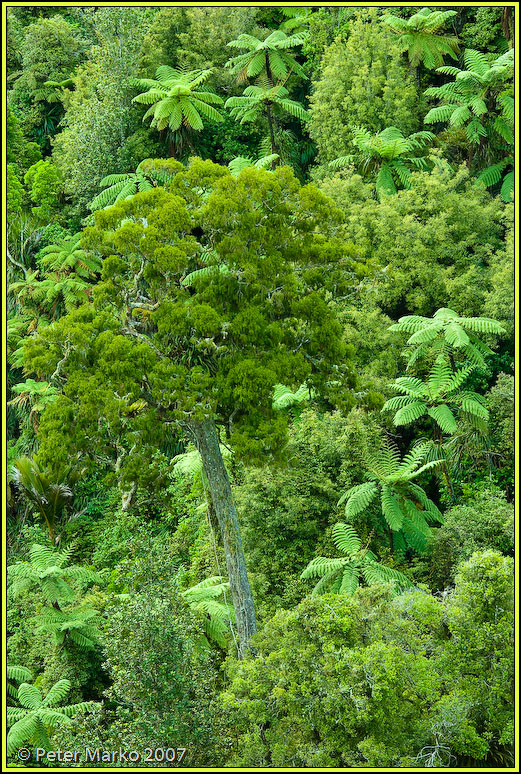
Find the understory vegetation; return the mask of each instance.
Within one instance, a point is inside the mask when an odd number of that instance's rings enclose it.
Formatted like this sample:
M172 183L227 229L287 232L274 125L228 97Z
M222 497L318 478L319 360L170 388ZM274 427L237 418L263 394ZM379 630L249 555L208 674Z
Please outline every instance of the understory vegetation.
M145 767L500 767L514 766L514 7L455 7L12 7L7 9L7 590L8 764L17 767L19 748L51 750L137 750ZM133 760L44 759L39 767L133 767ZM145 749L164 751L144 761Z

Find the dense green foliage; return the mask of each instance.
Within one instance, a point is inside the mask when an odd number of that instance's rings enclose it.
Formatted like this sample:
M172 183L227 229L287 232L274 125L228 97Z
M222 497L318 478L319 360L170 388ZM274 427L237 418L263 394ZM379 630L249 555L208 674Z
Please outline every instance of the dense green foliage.
M144 767L508 768L514 765L514 187L514 9L465 7L13 7L7 9L6 209L7 213L7 674L8 764L16 766L20 747L68 750L138 750ZM135 767L124 760L42 762L44 766ZM145 748L165 750L171 757L143 760Z

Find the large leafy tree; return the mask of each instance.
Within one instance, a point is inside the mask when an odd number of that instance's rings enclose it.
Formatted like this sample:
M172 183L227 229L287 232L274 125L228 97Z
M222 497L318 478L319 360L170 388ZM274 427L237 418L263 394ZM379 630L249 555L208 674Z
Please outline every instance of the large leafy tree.
M159 155L156 142L142 125L138 111L129 109L129 104L135 92L130 85L130 77L137 73L140 48L150 23L151 8L99 7L95 12L86 14L92 35L97 43L90 50L88 60L76 70L74 77L75 90L64 89L62 98L65 109L65 119L62 130L53 140L53 159L63 173L65 192L72 201L78 221L88 213L88 204L99 191L99 181L110 172L122 173L138 164L144 157ZM130 153L136 132L139 140L137 154Z
M47 85L50 79L58 81L69 77L71 73L83 60L88 49L88 41L79 34L78 26L57 13L50 18L37 18L23 29L23 40L20 45L20 52L22 60L22 69L12 76L16 79L9 99L19 115L23 116L24 129L28 137L37 141L42 147L48 149L50 139L56 132L64 111L60 96L52 85Z
M330 167L337 169L352 163L366 175L376 175L375 185L378 196L396 193L398 188L409 188L411 170L428 170L428 162L426 158L417 154L425 149L426 145L434 139L432 132L422 131L404 137L401 131L395 127L389 127L375 135L362 128L354 128L352 143L357 149L357 153L340 157L330 162Z
M416 69L421 62L430 70L444 65L444 56L449 55L452 59L456 59L459 49L457 36L451 35L443 35L437 34L449 19L457 15L456 11L444 11L438 10L432 11L428 8L424 8L408 18L399 17L388 13L382 17L382 22L392 30L398 37L399 43L403 50L407 52L411 66Z
M132 83L147 90L133 98L133 102L150 105L142 120L151 119L151 125L161 131L167 129L172 139L172 149L177 148L178 153L182 152L183 143L191 145L190 132L203 130L204 120L220 123L224 118L213 105L223 105L223 99L210 90L204 90L199 87L211 76L211 70L197 70L185 72L163 64L156 70L156 79L137 79Z
M263 75L272 83L287 79L290 74L294 73L303 78L307 77L303 68L288 50L300 45L306 40L308 33L303 31L288 35L281 30L274 30L263 40L249 34L242 34L236 39L229 42L228 47L239 49L245 52L230 59L226 64L234 74L238 74L238 80L243 81Z
M96 289L94 304L82 308L26 344L27 364L41 376L54 371L60 361L64 394L54 407L71 418L82 405L90 405L94 381L102 379L113 411L128 410L129 403L141 400L141 433L134 436L133 465L139 470L143 442L157 424L175 425L193 442L200 453L222 537L242 654L255 630L255 613L243 556L238 519L220 449L216 423L222 426L239 454L261 457L276 450L284 436L285 419L274 414L271 403L274 384L282 383L297 387L307 378L312 387L329 390L341 389L343 370L334 366L343 355L339 326L323 295L330 282L348 284L343 267L353 270L348 248L333 234L338 212L313 185L302 188L287 167L270 172L249 167L235 179L225 167L196 160L186 169L181 166L170 186L142 193L95 214L96 226L85 233L89 248L105 255L102 281ZM220 263L185 286L182 279L201 266L200 255L215 249ZM41 432L41 452L46 444Z
M373 298L385 313L396 320L405 315L430 315L440 307L455 307L461 316L494 315L484 309L488 282L502 283L502 297L509 301L508 289L513 281L505 269L504 282L483 270L494 256L503 254L504 267L513 265L512 252L507 257L502 252L504 231L502 202L474 184L467 169L462 165L455 172L444 162L438 161L431 172L412 172L411 187L376 201L369 186L362 186L360 179L343 180L338 176L323 182L320 187L344 210L343 235L363 251L377 270L369 292L362 291L361 302L365 305L373 303Z
M310 98L310 116L309 132L319 151L319 160L325 163L349 153L354 129L362 126L372 133L377 133L390 126L396 126L405 136L419 129L419 104L416 84L405 63L397 40L389 29L378 23L379 8L357 9L355 16L349 20L349 35L346 40L335 34L335 39L324 51Z

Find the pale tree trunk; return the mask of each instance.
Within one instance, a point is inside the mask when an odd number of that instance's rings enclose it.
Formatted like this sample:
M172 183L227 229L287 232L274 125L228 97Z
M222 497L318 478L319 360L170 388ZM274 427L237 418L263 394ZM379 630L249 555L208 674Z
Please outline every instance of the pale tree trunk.
M249 583L244 556L237 513L233 500L229 479L220 450L218 436L215 422L209 418L202 420L190 420L185 425L201 456L208 487L219 526L224 549L231 594L235 613L238 634L239 658L244 657L250 648L249 642L256 630L256 619L254 603Z
M129 510L133 502L137 489L137 484L135 481L130 484L130 489L125 489L121 482L118 483L118 487L121 493L121 509L123 513ZM115 470L116 474L119 474L124 456L128 453L119 446L117 448L117 454L118 454L115 466ZM134 448L132 447L130 454Z

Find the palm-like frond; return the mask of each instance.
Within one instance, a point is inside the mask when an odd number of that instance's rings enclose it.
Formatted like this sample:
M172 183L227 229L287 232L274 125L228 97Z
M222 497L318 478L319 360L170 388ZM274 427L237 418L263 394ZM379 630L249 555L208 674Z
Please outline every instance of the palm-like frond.
M67 480L74 476L71 468L63 471L53 479L39 467L37 460L22 456L15 461L12 471L12 480L22 491L25 496L45 520L52 540L57 523L67 507L72 504L73 492Z
M226 601L226 594L229 590L229 583L220 576L213 576L202 581L186 590L182 594L192 609L198 611L202 616L206 635L224 648L227 644L226 634L228 634L230 625L235 619L233 606ZM219 597L224 597L224 601L218 601Z
M459 352L477 365L484 365L484 354L490 353L490 349L477 339L476 333L499 334L504 333L504 328L496 321L490 318L478 317L473 318L461 317L451 309L441 308L430 318L413 315L403 317L388 329L392 331L411 333L406 343L406 349L409 367L415 362L424 344L438 345L437 350L447 359L451 350ZM396 380L395 384L406 385L403 380Z
M91 711L98 705L94 702L82 702L71 705L64 705L60 704L70 691L71 683L67 680L60 680L50 688L46 696L42 697L41 693L35 686L24 683L18 688L17 697L22 708L10 708L7 715L7 723L11 726L7 738L7 755L11 756L20 748L29 743L50 749L49 731L56 727L59 722L69 723L76 714Z
M428 167L427 160L417 156L417 152L422 152L428 144L434 140L434 134L426 131L418 132L406 137L395 127L389 127L374 135L362 127L354 128L352 143L357 148L357 153L337 158L330 163L331 169L337 169L352 164L364 174L376 174L375 184L378 196L394 194L400 188L410 188L410 166L415 169Z
M391 31L397 35L402 49L407 51L411 63L415 68L422 62L429 69L442 66L444 55L447 55L454 59L459 51L458 40L456 36L436 34L446 23L449 19L456 15L456 11L432 11L428 8L424 8L407 19L388 14L382 17L382 21Z
M97 574L87 568L68 564L71 549L59 551L52 547L33 544L30 550L30 562L18 562L8 567L7 574L10 589L13 594L17 595L27 588L37 586L45 600L52 603L72 602L76 595L67 580L74 579L86 584L100 582Z
M237 39L230 41L227 45L232 48L238 49L245 52L229 59L225 66L230 68L232 73L238 75L238 81L243 81L247 78L255 78L262 74L272 80L285 80L292 72L303 78L307 78L304 69L288 51L290 49L300 45L306 40L308 33L304 30L288 36L283 30L274 30L263 40L247 34L241 34Z
M143 119L152 118L151 125L160 130L168 128L175 133L182 125L194 131L200 131L204 125L202 117L213 122L221 122L224 118L212 105L223 105L223 100L214 92L201 90L199 87L210 77L212 70L181 71L167 66L160 66L156 72L156 80L148 79L133 79L133 84L147 90L133 98L133 102L150 105Z
M503 128L509 130L508 123L512 124L514 104L512 98L504 100L504 84L513 77L514 58L513 49L500 56L486 54L470 48L465 50L463 57L465 69L454 67L439 67L436 71L453 77L454 81L438 86L433 86L426 89L425 94L439 99L442 104L431 109L425 117L425 123L448 122L450 126L459 127L466 126L467 137L471 143L478 143L491 132L497 131L501 134ZM503 122L493 122L491 129L485 121L492 110L502 118ZM508 131L509 142L513 144L513 133Z
M7 694L12 697L16 698L18 694L18 689L9 681L13 681L18 683L22 683L26 682L32 678L31 670L24 666L7 664L6 668L7 686Z
M476 399L475 395L470 396L461 387L475 368L473 363L453 370L444 357L438 357L424 382L404 376L399 378L389 387L403 394L387 401L383 407L384 411L397 409L392 422L397 426L410 424L426 414L431 417L445 434L452 435L458 430L458 423L452 409L457 408L486 420L488 414L485 408L480 406L479 410L473 409ZM455 340L448 325L450 342ZM467 346L461 337L456 340L463 346ZM412 381L414 390L409 385Z
M373 482L366 482L366 483L354 486L342 495L338 503L339 505L345 502L345 513L347 518L351 519L365 510L377 494L377 485Z
M359 585L362 575L368 585L384 582L393 582L400 586L407 586L411 583L404 575L393 569L379 563L373 553L366 548L362 548L360 539L351 525L343 523L336 523L332 530L334 545L345 555L337 558L317 557L310 561L301 574L301 579L320 578L311 592L315 595L326 592L351 595L355 592Z
M348 557L353 557L361 550L361 543L360 539L351 525L340 522L335 524L332 530L333 541L335 545L342 553Z
M98 611L85 607L77 607L64 610L58 610L54 608L44 608L35 620L38 624L35 631L49 632L53 635L57 644L62 646L67 636L83 649L93 649L99 640L100 633L96 625Z
M114 174L106 176L101 180L99 185L106 188L93 199L89 206L93 210L107 207L125 199L130 198L134 195L151 189L159 185L163 185L174 177L176 172L175 168L171 168L160 160L144 159L137 167L134 173ZM182 115L179 107L180 114L179 123L181 123ZM166 115L170 114L167 109Z
M268 105L273 106L303 121L309 120L309 114L300 103L289 99L287 89L281 84L273 85L266 83L262 85L253 85L246 88L242 96L229 98L225 104L225 108L229 109L231 115L241 123L255 121Z
M380 510L384 523L391 531L403 536L404 540L415 550L419 550L419 543L425 544L425 539L421 540L417 533L427 534L429 529L427 521L441 521L441 514L436 506L427 496L423 489L412 481L425 472L441 465L444 459L437 455L432 456L430 443L424 442L416 444L402 459L397 448L390 442L386 440L377 451L367 455L367 467L370 481L351 488L339 499L339 505L345 502L346 519L350 520L367 509L379 494Z
M296 391L293 391L289 388L280 384L274 385L273 392L272 405L273 409L278 411L286 409L292 406L304 403L310 400L311 396L311 392L309 388L306 384L302 384Z

